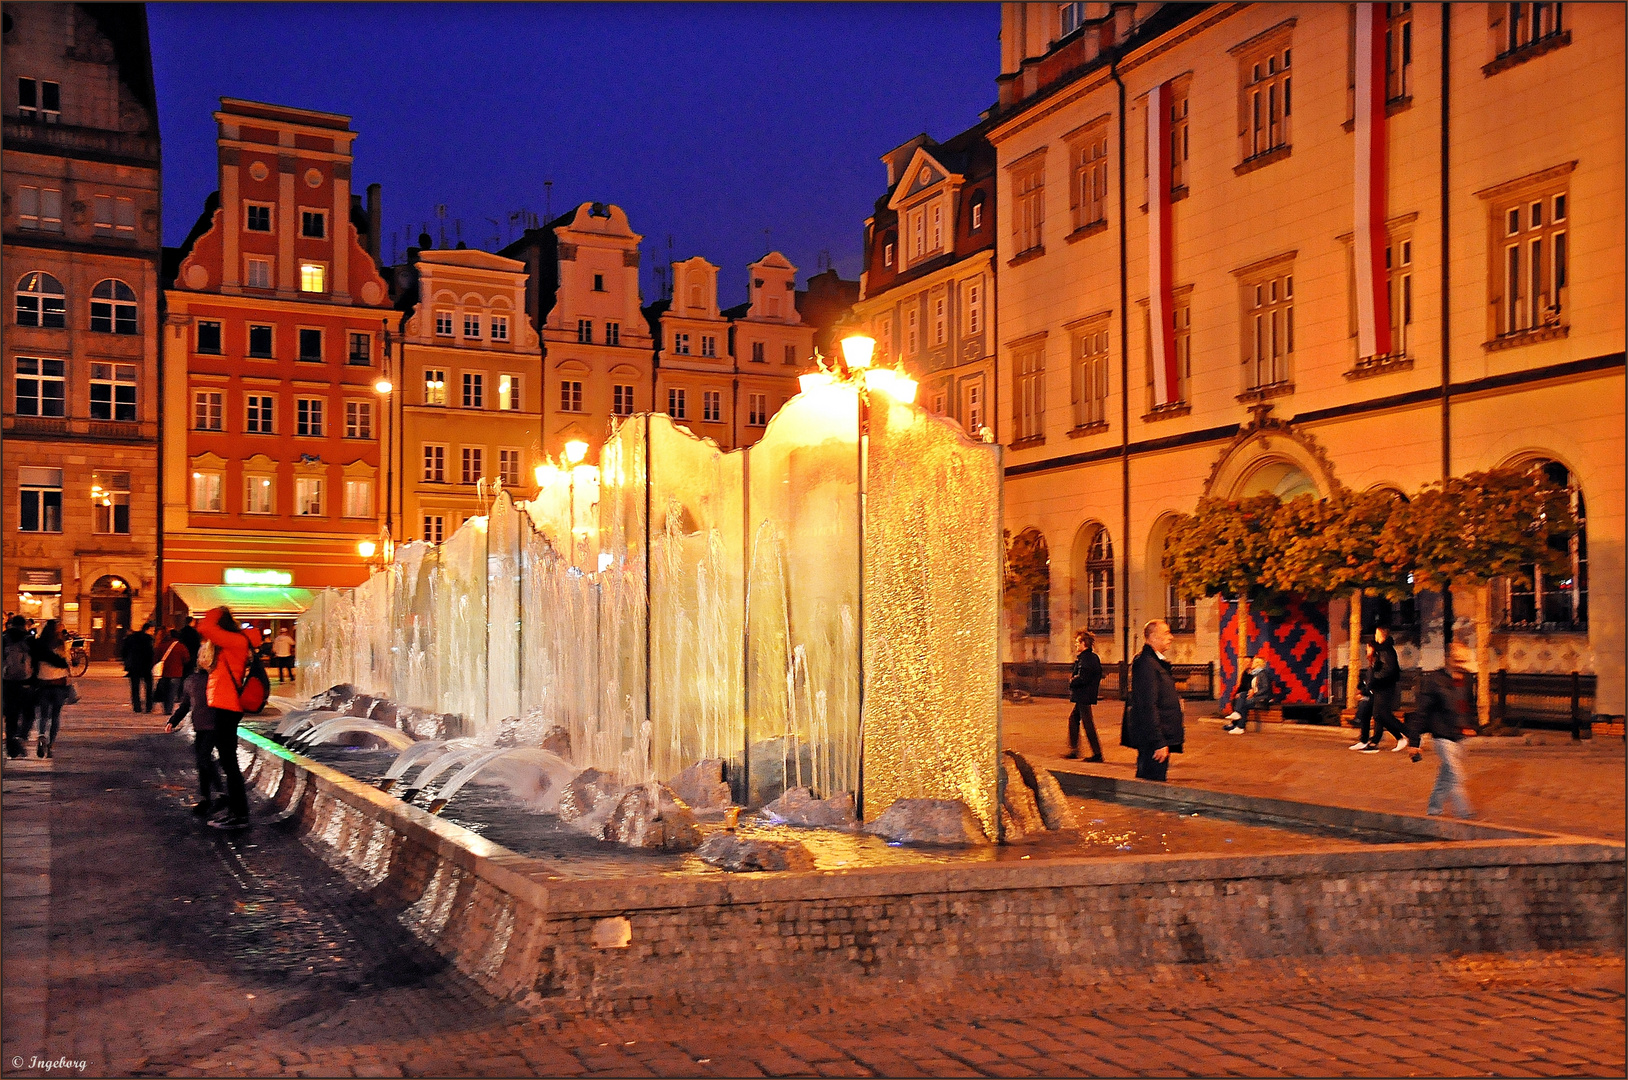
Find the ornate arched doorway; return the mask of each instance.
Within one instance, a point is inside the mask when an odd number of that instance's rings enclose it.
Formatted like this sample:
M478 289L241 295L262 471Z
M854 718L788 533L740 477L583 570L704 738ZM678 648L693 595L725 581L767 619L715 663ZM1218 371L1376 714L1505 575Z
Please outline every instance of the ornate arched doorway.
M113 660L118 658L124 637L129 632L131 617L131 590L128 582L115 575L107 575L95 580L90 593L90 617L89 632L91 657L95 660Z

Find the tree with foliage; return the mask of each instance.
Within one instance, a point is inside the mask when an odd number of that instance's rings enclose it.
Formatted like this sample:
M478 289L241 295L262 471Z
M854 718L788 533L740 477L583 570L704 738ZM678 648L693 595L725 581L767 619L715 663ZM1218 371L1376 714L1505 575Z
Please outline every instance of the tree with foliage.
M1427 488L1392 513L1375 553L1398 572L1412 571L1415 591L1467 588L1476 591L1475 618L1480 720L1485 725L1490 715L1491 584L1500 577L1530 580L1529 566L1562 575L1566 570L1566 543L1577 530L1568 491L1536 470L1501 469L1453 477Z
M1043 536L1037 530L1027 529L1013 537L1009 530L1003 530L1003 541L1005 552L1004 571L1004 591L1009 613L1014 619L1025 618L1036 592L1046 592L1048 605L1050 585L1049 551Z

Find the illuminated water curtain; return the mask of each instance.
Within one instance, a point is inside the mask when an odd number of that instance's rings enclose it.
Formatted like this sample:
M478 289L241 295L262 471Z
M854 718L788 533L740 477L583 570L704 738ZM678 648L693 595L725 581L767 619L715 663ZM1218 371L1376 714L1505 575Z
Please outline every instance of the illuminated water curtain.
M402 544L364 586L325 592L299 622L301 693L314 694L341 682L406 706L462 715L483 739L494 739L507 717L531 717L569 730L573 760L635 780L668 779L700 759L724 759L739 799L756 806L790 787L810 787L818 798L852 791L864 820L873 820L897 798L959 798L996 834L1000 690L1001 452L913 405L914 382L857 358L802 377L802 392L779 411L754 447L726 453L659 414L625 418L606 441L599 468L580 464L582 448L570 447L566 463L538 468L538 496L518 504L500 490L486 515L469 520L442 545Z

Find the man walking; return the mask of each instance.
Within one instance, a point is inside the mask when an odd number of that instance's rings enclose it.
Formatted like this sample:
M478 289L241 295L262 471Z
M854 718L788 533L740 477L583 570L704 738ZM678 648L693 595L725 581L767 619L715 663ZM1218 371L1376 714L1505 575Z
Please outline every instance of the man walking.
M277 633L271 644L272 657L278 672L278 682L293 681L295 640L286 627Z
M1138 751L1136 778L1163 782L1167 778L1170 753L1182 753L1184 741L1183 713L1170 662L1164 654L1174 639L1167 622L1157 618L1144 625L1144 647L1132 665L1132 685L1129 730L1130 745Z
M140 713L153 711L153 686L154 644L149 632L152 623L145 623L139 631L126 636L121 647L124 670L130 683L132 712ZM143 698L143 688L145 688L145 702Z
M1430 673L1421 685L1417 707L1411 720L1409 742L1417 748L1424 734L1430 733L1439 762L1438 774L1426 805L1429 816L1440 816L1450 801L1458 818L1473 818L1475 814L1465 792L1462 738L1476 732L1477 716L1471 694L1472 682L1467 673L1471 651L1464 644L1455 642L1449 646L1445 670ZM1420 760L1416 749L1412 760Z
M1081 630L1076 636L1077 655L1074 662L1069 687L1073 705L1068 728L1069 752L1064 756L1070 759L1079 759L1080 734L1083 727L1091 749L1090 762L1103 762L1103 756L1098 734L1094 725L1092 708L1097 701L1102 672L1100 660L1093 650L1095 636L1088 630Z

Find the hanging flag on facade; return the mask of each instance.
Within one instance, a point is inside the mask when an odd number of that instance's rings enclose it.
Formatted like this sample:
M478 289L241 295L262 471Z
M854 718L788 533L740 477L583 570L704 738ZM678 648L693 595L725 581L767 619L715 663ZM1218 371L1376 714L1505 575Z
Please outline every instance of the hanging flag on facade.
M1392 353L1391 315L1386 258L1388 239L1386 227L1387 123L1386 48L1387 5L1382 3L1360 3L1356 5L1355 86L1354 256L1359 358L1386 356Z
M1147 98L1148 129L1147 134L1148 162L1149 268L1151 339L1154 407L1169 405L1180 400L1180 386L1174 334L1172 292L1171 197L1172 170L1170 138L1170 82L1153 87Z

